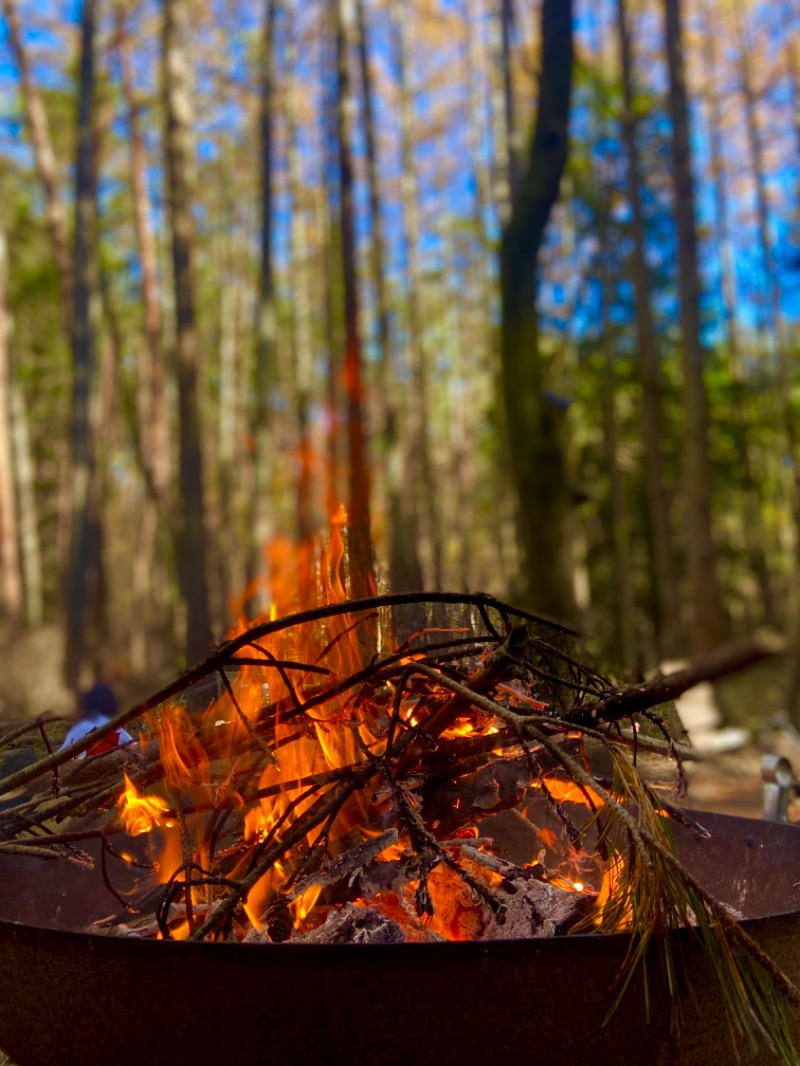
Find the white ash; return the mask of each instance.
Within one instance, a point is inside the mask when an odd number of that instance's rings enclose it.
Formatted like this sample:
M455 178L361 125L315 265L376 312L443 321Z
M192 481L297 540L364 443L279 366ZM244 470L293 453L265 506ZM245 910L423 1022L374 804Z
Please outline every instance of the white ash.
M293 940L305 943L328 944L377 944L400 943L405 942L405 935L401 927L395 921L385 918L375 910L350 903L346 903L341 909L330 912L324 924L302 937L293 937Z
M506 907L503 915L493 915L480 939L520 939L552 937L563 931L565 927L578 918L582 902L581 893L566 891L534 879L519 883L516 892L503 892L497 894Z

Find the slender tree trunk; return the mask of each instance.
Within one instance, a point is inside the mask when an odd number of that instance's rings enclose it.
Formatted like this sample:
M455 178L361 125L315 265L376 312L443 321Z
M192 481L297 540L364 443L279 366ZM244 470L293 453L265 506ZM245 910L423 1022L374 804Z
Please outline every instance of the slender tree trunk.
M88 650L88 632L99 575L99 561L92 551L97 516L92 511L96 501L93 485L95 478L94 443L92 437L92 400L95 372L95 343L92 316L92 306L95 283L94 258L96 234L96 185L93 107L95 80L94 48L95 34L95 0L84 0L81 21L81 54L76 175L76 216L74 254L74 297L72 343L73 362L71 535L69 564L65 584L65 599L67 614L67 633L65 675L67 684L73 691L78 689Z
M11 376L9 352L10 322L7 303L8 256L5 233L0 231L0 564L2 579L0 586L3 620L12 632L18 629L23 617L23 591L19 545L19 531L10 394Z
M141 441L141 454L148 467L149 480L166 518L170 477L170 443L165 364L162 340L162 320L157 261L157 252L147 175L148 165L134 83L132 56L123 11L117 12L117 39L122 75L122 89L128 117L130 179L133 198L134 219L141 271L141 284L146 350L137 362L138 387L137 402Z
M269 610L265 549L271 533L270 493L273 458L271 453L270 394L274 372L277 331L272 252L273 180L273 153L275 26L279 0L264 0L262 40L260 93L261 215L259 283L256 316L256 376L252 431L254 446L254 486L251 521L252 537L252 551L249 569L251 581L255 581L254 607L256 613Z
M342 272L344 286L345 342L344 372L348 423L349 479L348 513L350 577L350 594L355 597L368 595L374 587L373 567L374 563L370 523L370 482L365 423L361 341L359 327L354 204L354 184L351 151L352 136L351 119L353 112L349 72L349 44L353 37L355 13L352 0L336 0L337 24L337 116Z
M501 42L503 90L508 162L508 181L511 198L515 197L519 182L519 142L516 123L512 74L512 40L515 20L514 11L514 0L500 0Z
M665 0L665 32L669 71L669 106L672 125L672 161L675 196L675 214L678 242L678 272L683 360L683 390L685 423L683 445L683 466L686 495L686 546L692 610L692 645L695 652L706 650L719 642L723 634L723 620L712 526L712 471L709 447L709 418L704 376L704 351L701 339L700 286L688 112L681 29L680 0Z
M12 380L10 390L11 420L13 428L13 453L15 461L15 478L18 490L20 546L24 594L24 619L27 626L32 628L40 625L43 620L43 594L42 563L35 490L35 475L26 407L22 391L18 384Z
M463 14L466 42L467 115L464 124L465 149L473 170L475 189L474 210L475 232L478 248L473 260L478 303L475 326L480 330L473 336L480 336L480 344L476 346L482 353L481 364L494 346L494 333L489 310L496 303L496 292L492 268L492 254L486 224L487 208L491 200L489 168L484 157L482 146L486 133L481 97L478 86L481 65L478 33L475 21L472 17L469 0L465 0Z
M340 442L341 403L339 385L342 374L341 354L345 347L344 302L341 267L341 232L334 220L334 206L336 198L336 182L333 171L338 170L338 145L335 140L336 118L336 99L334 94L327 94L322 116L322 134L325 151L322 181L316 207L317 225L322 237L322 273L324 278L325 344L327 351L325 388L326 416L326 457L325 508L328 518L336 514L342 499L342 462Z
M191 141L191 122L192 108L188 42L190 12L186 0L164 0L163 47L164 70L165 146L176 315L175 357L179 414L179 466L178 477L181 499L180 541L182 548L179 564L182 597L187 611L186 640L187 661L193 662L205 655L212 644L206 564L203 486L203 463L199 425L197 373L198 366L193 269L194 231L191 194L194 165Z
M680 628L679 601L668 509L664 488L662 450L662 391L660 367L650 300L649 272L645 255L645 225L641 200L642 176L638 150L636 117L634 107L634 80L631 41L625 0L617 0L617 22L621 59L624 110L622 124L627 163L626 193L631 207L632 261L640 371L642 386L642 431L645 486L655 600L656 640L660 656L673 657L680 651L677 645Z
M414 110L415 87L414 83L410 18L411 12L408 0L404 0L395 7L398 45L398 74L400 102L401 145L403 172L401 183L408 306L409 347L413 392L406 415L411 467L416 498L415 512L419 519L419 530L430 560L430 571L434 587L441 588L441 539L440 518L437 505L436 476L431 450L429 365L424 334L424 318L422 306L423 285L419 254L420 240L419 199L414 152L416 122Z
M539 252L550 213L558 197L559 185L567 157L569 106L572 77L573 45L571 0L542 0L542 66L538 111L531 147L507 225L502 233L500 266L503 313L501 341L503 394L509 449L509 464L519 503L519 539L525 558L523 595L525 603L536 610L567 618L574 614L568 538L566 532L570 499L564 471L563 447L558 434L557 415L545 397L535 297Z
M741 486L748 513L744 531L750 567L758 582L764 617L767 622L775 625L777 617L766 553L768 539L763 520L763 501L759 483L753 469L751 431L744 380L736 313L736 283L731 243L726 178L722 153L722 117L717 89L718 67L717 36L707 8L704 32L710 163L716 210L715 235L720 254L722 293L722 308L727 327L733 402L731 414L735 427L734 437L739 465Z
M513 101L510 64L510 50L513 19L513 0L494 0L489 13L490 89L490 101L493 132L494 166L494 198L501 225L507 223L518 178L519 165L516 157L513 136Z
M300 86L296 40L297 28L296 23L292 28L287 49L287 88L286 93L288 145L287 150L292 213L290 226L292 303L293 388L296 404L299 459L298 463L296 523L298 541L301 546L301 602L308 602L311 580L307 568L310 564L311 544L314 532L311 459L310 418L313 372L312 306L308 265L310 243L298 123L298 98Z
M397 399L397 385L393 363L385 275L386 271L373 100L374 90L369 58L369 44L364 0L356 0L360 68L364 95L364 132L366 149L371 231L371 271L375 295L380 359L378 393L380 397L384 460L384 484L389 530L389 569L390 585L393 591L420 589L423 583L417 548L416 528L404 516L403 496L402 450L399 429L399 405Z
M59 276L62 316L66 338L72 339L73 287L73 268L70 250L66 209L61 196L58 164L54 153L47 114L41 94L33 79L29 60L23 42L15 0L1 0L9 40L18 68L27 124L33 148L36 168L44 191L47 223L55 262Z

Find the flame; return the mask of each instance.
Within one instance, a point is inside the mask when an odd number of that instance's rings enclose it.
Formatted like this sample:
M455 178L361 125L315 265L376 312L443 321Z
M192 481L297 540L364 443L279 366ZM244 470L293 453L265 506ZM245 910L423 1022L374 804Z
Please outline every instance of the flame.
M136 836L150 832L153 828L162 824L162 817L169 809L167 804L159 797L154 795L146 796L141 796L127 774L123 772L125 788L117 803L117 812L125 830L129 835Z
M572 781L556 777L547 777L544 782L548 793L555 800L560 803L574 803L589 807L591 801L597 809L604 807L604 800L590 786L581 786Z
M320 689L319 674L301 669L275 669L270 661L312 664L328 671L326 684L359 672L372 656L363 617L345 613L327 618L324 626L295 626L264 636L239 654L249 662L233 670L205 711L191 713L181 701L166 705L149 717L148 729L159 741L168 802L156 795L141 796L126 774L118 804L119 819L131 835L152 834L150 845L161 883L184 881L199 869L214 874L211 857L230 845L224 876L236 882L248 874L257 848L263 852L282 840L325 792L309 789L309 781L332 771L356 769L373 757L380 758L386 738L387 702L354 698L350 693L334 695L302 714L296 708ZM308 930L324 918L318 883L295 895L291 879L297 875L297 858L324 838L331 860L382 832L394 800L358 790L344 803L332 821L306 835L251 888L236 922L261 930L270 926L263 916L276 898L292 899L290 910L295 926ZM332 523L328 545L307 541L299 553L286 538L275 538L266 550L268 579L258 590L272 620L303 609L347 600L346 513L342 507ZM426 929L453 941L478 937L488 919L485 905L453 870L442 862L427 874L426 884L407 884L400 895L386 892L364 903L399 921L409 939L424 939ZM600 915L620 877L620 869L612 865L601 880L595 859L577 852L566 857L558 883L576 892L599 890L596 906ZM501 730L496 718L475 710L458 718L442 736L446 738L485 737ZM553 776L546 779L547 792L559 803L604 806L598 793ZM404 697L398 715L404 726L417 727L436 707L436 698ZM500 875L460 855L459 862L476 881L490 889L501 882ZM207 884L182 887L201 915L213 904L210 876ZM407 839L400 839L383 850L376 861L389 862L407 854ZM181 940L191 935L190 921L176 922L169 935ZM233 637L245 632L256 620L241 619L228 635ZM556 843L551 830L541 829L542 842ZM402 662L411 663L426 653L410 651ZM229 814L228 836L216 837ZM477 837L476 827L466 827L457 833ZM243 594L242 603L254 596L252 587ZM508 749L496 748L496 756L509 755Z

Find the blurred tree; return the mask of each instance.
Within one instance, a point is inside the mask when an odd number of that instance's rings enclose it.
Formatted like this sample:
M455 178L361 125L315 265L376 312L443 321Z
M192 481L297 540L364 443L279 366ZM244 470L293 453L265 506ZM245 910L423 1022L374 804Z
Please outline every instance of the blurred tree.
M695 220L695 202L681 24L680 0L664 0L666 46L669 72L669 109L672 126L671 142L675 216L678 242L678 281L683 361L684 433L683 442L683 472L686 496L686 546L692 617L692 647L696 653L712 647L723 637L723 623L712 522L712 471L709 447L709 413L704 376L705 354L701 336L700 303L700 278Z
M0 566L2 570L2 584L0 591L4 619L11 632L19 627L23 618L23 588L19 544L19 526L16 487L11 401L11 371L9 353L10 326L7 295L8 253L5 233L0 230Z
M558 196L559 185L567 157L569 109L573 56L572 0L542 0L540 93L535 127L527 160L521 169L520 184L502 234L500 260L502 308L502 385L509 445L509 463L519 502L519 538L524 557L523 603L534 609L569 620L574 610L566 520L571 501L565 473L557 407L548 395L539 336L536 296L539 254L549 216Z
M54 257L59 275L62 313L66 337L70 338L72 331L71 317L73 310L73 298L72 257L70 253L66 212L61 193L57 162L52 142L47 114L41 94L33 80L30 63L23 43L15 0L2 0L2 6L9 38L19 72L24 108L38 173L45 195L47 219Z
M65 601L67 617L65 676L68 687L75 691L84 680L81 675L86 662L90 623L94 616L102 585L96 469L92 419L93 394L95 387L95 323L93 316L96 287L96 155L94 113L95 76L95 0L84 0L81 18L81 56L78 119L78 141L75 177L74 303L72 318L73 392L72 406L71 527L69 563L65 580Z
M714 237L719 247L723 313L727 330L728 352L732 398L731 419L734 426L733 441L736 448L743 493L748 505L749 519L744 526L750 567L758 582L765 621L777 625L778 618L767 559L768 536L763 518L764 500L754 467L752 434L739 331L737 323L735 266L733 261L728 202L728 187L722 151L722 114L718 89L719 69L718 42L719 26L713 18L710 4L706 3L703 26L706 82L705 93L708 110L708 141L711 173L715 204Z
M359 319L354 204L354 181L352 159L352 119L355 109L349 70L349 50L355 34L355 13L353 0L336 0L336 118L338 145L339 217L341 248L341 267L344 290L345 344L344 364L349 468L348 493L350 592L356 598L368 595L374 590L374 554L372 540L370 510L370 479L362 370L362 350Z
M260 223L258 290L256 308L256 364L255 387L250 433L253 447L254 477L250 520L252 532L250 551L249 577L256 580L256 612L269 610L266 594L264 553L271 531L270 496L272 465L269 398L274 368L277 326L272 255L273 191L273 155L275 28L279 0L264 0L260 53L259 103Z
M397 60L402 168L401 189L407 313L409 375L414 387L406 408L406 442L412 484L405 494L405 520L411 537L418 534L429 562L427 575L434 588L440 588L442 577L442 547L436 483L431 447L430 366L426 349L422 302L424 289L420 261L419 197L415 156L416 124L410 1L402 0L394 9L397 38Z
M148 185L148 165L141 120L141 106L135 90L133 65L127 20L123 8L118 8L116 15L116 39L121 71L121 86L127 114L130 176L136 237L141 275L141 293L144 320L145 348L137 360L137 424L140 436L138 443L143 470L152 496L160 508L164 518L168 518L170 478L170 439L167 401L165 360L163 351L161 299L157 262L157 249L152 217L152 208Z
M296 492L296 534L306 556L302 563L301 581L306 583L301 590L301 599L310 592L309 556L316 528L314 520L310 424L313 377L313 347L312 332L313 310L310 286L308 251L310 242L302 167L303 163L298 112L299 97L302 83L298 60L297 39L299 35L298 21L295 12L286 50L286 106L288 167L292 211L290 227L291 267L291 315L293 370L292 377L297 411L298 465Z
M164 0L163 43L163 84L166 125L164 134L176 318L175 355L179 417L179 459L178 480L181 498L178 521L181 550L178 566L183 601L186 609L186 657L190 663L204 656L212 644L206 568L203 468L197 393L197 368L198 360L193 269L194 224L192 210L194 169L191 126L192 112L192 83L189 54L190 9L186 0Z
M389 530L389 576L393 591L415 590L423 586L418 550L416 524L404 507L404 480L402 474L402 448L399 433L400 413L389 322L389 304L387 291L385 242L379 182L379 165L375 122L374 89L369 48L369 34L364 0L356 0L359 56L363 93L364 132L369 196L371 278L375 296L377 332L379 351L378 401L381 411L384 468L383 475Z
M667 501L665 494L662 456L663 442L662 419L661 372L650 300L652 289L645 253L646 231L641 198L642 176L637 137L632 48L626 1L617 0L617 24L621 61L623 100L622 128L627 164L625 192L631 208L631 233L633 241L632 268L639 361L642 390L642 427L644 479L649 527L649 540L656 615L654 621L660 655L669 657L678 654L680 625L678 589Z

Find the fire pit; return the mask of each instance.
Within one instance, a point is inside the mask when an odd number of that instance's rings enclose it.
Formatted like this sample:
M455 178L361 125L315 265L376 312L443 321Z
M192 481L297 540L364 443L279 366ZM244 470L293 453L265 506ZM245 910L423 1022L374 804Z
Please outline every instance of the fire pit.
M707 960L688 930L669 934L680 947L683 974L697 995L687 999L680 1040L670 1030L670 1003L654 955L649 973L650 1019L647 1023L641 981L627 993L606 1027L602 1027L629 943L627 934L573 936L523 941L381 945L262 945L157 942L43 929L0 921L0 1044L20 1066L84 1065L89 1047L95 1060L126 1066L228 1062L318 1064L345 1052L350 1063L473 1062L496 1058L562 1065L564 1061L699 1064L724 1061L730 1039L724 1007ZM678 828L681 860L722 900L746 916L744 926L791 978L800 978L800 831L793 827L705 813L697 816L712 835L706 841ZM58 866L63 880L56 885L44 860L5 858L0 870L4 885L12 874L47 878L42 907L77 891L87 872ZM775 1063L775 1057L763 1052L741 1058L742 1063ZM114 904L99 893L82 917ZM4 896L1 912L13 910Z
M500 1048L548 1062L572 1053L637 1057L640 1041L654 1042L647 1061L698 1061L724 1039L750 1050L771 1043L793 1062L782 1006L798 1002L785 943L795 942L798 905L794 828L682 813L653 788L636 768L644 750L680 756L653 707L697 679L681 675L622 690L573 658L567 630L483 596L437 594L334 603L244 630L150 701L109 721L107 732L139 720L141 745L65 762L98 744L95 734L5 779L3 791L21 788L0 813L0 875L9 889L0 907L0 968L9 985L0 1010L0 1041L20 1064L70 1060L88 1045L112 1062L323 1061L339 1046L355 1061L471 1060ZM418 627L401 643L393 636L393 611L415 607ZM724 654L703 666L706 678L727 667ZM637 729L641 717L654 727L649 737ZM214 699L200 687L217 677ZM47 1025L19 1024L38 1013Z

